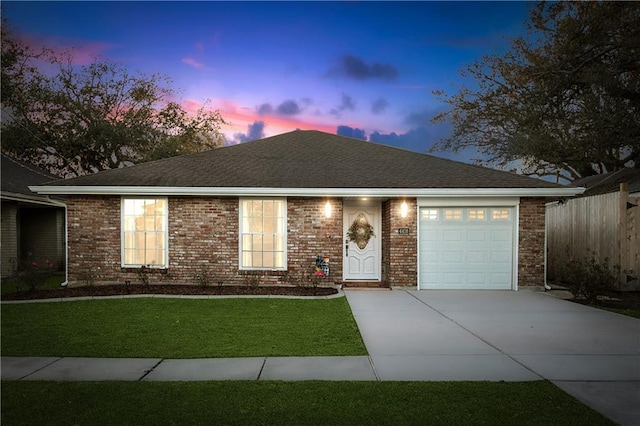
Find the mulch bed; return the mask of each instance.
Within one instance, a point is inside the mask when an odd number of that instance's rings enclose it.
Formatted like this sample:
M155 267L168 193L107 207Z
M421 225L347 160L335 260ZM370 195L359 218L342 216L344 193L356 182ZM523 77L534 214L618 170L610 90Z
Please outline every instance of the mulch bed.
M104 285L84 286L56 289L27 291L11 293L2 295L2 300L25 300L59 298L109 296L143 294L188 295L273 295L296 296L324 296L337 294L338 290L334 288L322 287L318 288L297 286L293 287L277 286L252 287L246 286L220 286L170 285L151 284L147 285L131 284L127 286L121 284L117 285Z
M606 298L599 298L597 302L593 303L593 306L622 309L631 309L640 310L640 292L632 291L627 292L611 292ZM578 298L575 298L571 301L586 305L592 305L586 300Z

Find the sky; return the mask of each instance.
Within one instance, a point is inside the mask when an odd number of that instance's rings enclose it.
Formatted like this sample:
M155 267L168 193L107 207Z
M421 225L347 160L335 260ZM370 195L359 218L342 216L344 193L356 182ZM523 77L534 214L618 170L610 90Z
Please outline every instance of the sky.
M221 128L229 145L300 129L312 129L354 137L425 153L435 142L451 133L448 123L434 124L429 119L448 107L432 93L435 89L454 94L461 84L473 84L460 78L461 69L484 56L502 52L509 47L509 38L524 34L528 2L370 2L366 1L304 2L239 1L159 2L26 2L2 1L2 13L19 37L35 45L43 44L56 48L74 48L76 63L88 63L94 54L124 65L132 72L161 73L170 77L185 109L194 111L208 100L229 124ZM474 155L468 152L459 154L440 152L435 155L468 162Z

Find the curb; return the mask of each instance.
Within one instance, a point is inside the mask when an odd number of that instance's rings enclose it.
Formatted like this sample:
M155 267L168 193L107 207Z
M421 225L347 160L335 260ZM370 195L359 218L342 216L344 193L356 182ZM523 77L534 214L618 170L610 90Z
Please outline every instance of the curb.
M141 298L157 298L190 299L241 299L280 299L303 300L321 300L338 298L345 296L343 289L338 289L338 293L332 295L322 296L298 296L276 295L179 295L157 294L133 294L109 296L92 296L70 297L65 297L44 299L0 301L0 304L15 304L38 303L69 302L77 301L96 300L130 299Z

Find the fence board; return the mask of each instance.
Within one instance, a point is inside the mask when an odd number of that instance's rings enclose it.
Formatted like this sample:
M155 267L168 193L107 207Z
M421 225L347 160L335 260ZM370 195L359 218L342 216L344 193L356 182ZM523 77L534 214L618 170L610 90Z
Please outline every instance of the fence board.
M568 200L564 203L551 204L547 206L546 214L547 232L547 257L548 277L551 281L557 277L558 269L567 258L589 258L593 255L598 261L602 262L608 259L611 265L618 264L624 269L640 270L640 241L638 233L640 214L640 206L628 209L625 215L620 214L621 204L626 206L626 202L621 203L621 192L605 194ZM620 254L620 243L621 231L620 227L621 217L626 217L626 233L627 241L623 243L624 253Z

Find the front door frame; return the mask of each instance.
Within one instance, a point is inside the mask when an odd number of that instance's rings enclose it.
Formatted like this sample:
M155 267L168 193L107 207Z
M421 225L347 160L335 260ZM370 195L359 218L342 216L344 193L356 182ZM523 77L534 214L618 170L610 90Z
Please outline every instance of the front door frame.
M382 216L382 203L378 200L344 200L343 205L343 239L344 243L343 248L343 281L348 282L380 282L382 274ZM376 259L375 264L376 272L370 276L364 276L360 278L355 278L350 275L348 269L349 265L346 250L347 245L351 244L352 248L354 243L349 243L347 236L347 231L351 225L348 215L352 209L366 209L373 212L373 221L372 225L375 233L374 239L376 244L375 253Z

